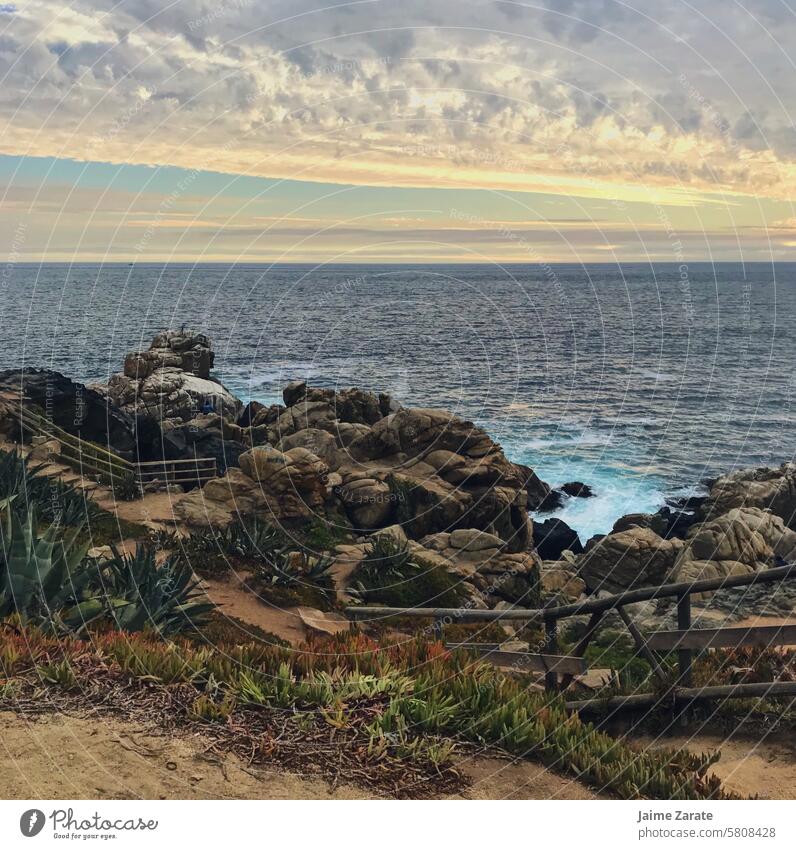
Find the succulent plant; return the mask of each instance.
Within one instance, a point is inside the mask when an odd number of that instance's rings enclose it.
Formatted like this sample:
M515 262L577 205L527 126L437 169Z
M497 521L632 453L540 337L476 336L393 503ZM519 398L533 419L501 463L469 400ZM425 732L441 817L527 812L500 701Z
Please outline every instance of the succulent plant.
M53 522L41 536L38 531L38 515L35 507L25 511L14 510L13 497L0 502L0 511L4 513L0 546L0 617L16 611L22 620L62 630L79 630L102 613L104 608L96 592L99 576L98 566L85 560L88 543L77 544L80 527L65 534L59 524Z
M168 559L158 565L155 547L139 544L133 555L121 554L113 547L113 557L104 564L103 574L105 578L109 613L120 629L134 631L151 628L163 634L172 634L197 625L214 607L198 589L199 583L185 564Z

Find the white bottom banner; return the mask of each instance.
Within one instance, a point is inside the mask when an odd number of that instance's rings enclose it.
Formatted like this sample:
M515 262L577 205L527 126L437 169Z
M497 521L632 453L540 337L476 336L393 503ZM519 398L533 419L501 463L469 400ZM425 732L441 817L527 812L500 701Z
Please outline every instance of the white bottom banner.
M732 847L793 847L796 843L796 802L759 801L743 802L499 801L83 801L0 801L0 847L32 846L68 842L102 842L117 846L164 847L222 847L242 845L318 847L322 849L356 849L362 847L385 849L440 845L489 849L497 841L517 840L521 844L538 845L547 841L563 849L581 844L592 849L603 847L697 845Z

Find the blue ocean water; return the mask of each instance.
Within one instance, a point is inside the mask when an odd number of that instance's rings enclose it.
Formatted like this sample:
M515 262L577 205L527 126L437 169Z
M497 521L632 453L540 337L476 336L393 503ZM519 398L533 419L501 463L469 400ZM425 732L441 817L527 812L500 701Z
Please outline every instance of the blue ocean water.
M302 377L319 386L359 386L389 392L406 404L447 408L486 427L514 460L528 464L552 484L578 479L594 486L597 499L571 499L561 515L584 537L607 530L622 513L657 509L667 495L687 493L704 478L742 466L781 463L795 454L794 395L796 264L468 265L103 265L6 265L0 278L0 317L3 341L0 366L45 366L85 381L103 380L119 369L125 352L145 346L157 330L183 325L205 330L215 341L218 377L241 397L275 402L285 382Z

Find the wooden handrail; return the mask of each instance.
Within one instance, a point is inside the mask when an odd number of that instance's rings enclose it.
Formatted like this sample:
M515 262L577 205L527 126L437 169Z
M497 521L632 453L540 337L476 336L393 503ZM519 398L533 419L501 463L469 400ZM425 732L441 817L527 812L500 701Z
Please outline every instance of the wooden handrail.
M345 614L352 620L387 618L393 616L402 616L416 618L448 619L461 622L522 621L538 624L551 620L556 620L584 614L600 612L632 603L659 598L679 596L796 578L796 565L789 565L748 574L661 585L633 590L599 599L591 599L566 605L536 609L476 610L465 608L407 608L368 606L350 606L345 608Z
M216 457L202 458L197 457L197 458L186 459L143 461L136 463L137 467L161 466L166 465L176 465L195 464L208 463L214 465L216 464Z

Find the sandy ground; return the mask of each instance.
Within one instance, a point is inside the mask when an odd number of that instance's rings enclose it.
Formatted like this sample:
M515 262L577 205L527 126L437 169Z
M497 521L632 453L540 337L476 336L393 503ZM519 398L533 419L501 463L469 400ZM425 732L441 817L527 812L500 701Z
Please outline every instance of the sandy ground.
M238 798L243 799L364 798L365 794L356 788L340 786L332 790L324 780L247 766L234 756L204 755L202 739L165 737L131 723L109 718L87 719L58 716L29 721L7 711L0 714L3 732L0 736L0 750L3 754L4 768L0 773L0 799L43 798L159 799Z
M207 745L201 737L178 738L162 736L145 727L108 717L90 719L61 716L27 720L11 712L1 712L0 747L5 767L0 773L0 798L194 799L211 798L262 799L361 799L374 797L362 788L339 783L334 789L323 779L246 765L233 755L208 755L204 751ZM505 761L493 758L476 758L460 764L473 783L464 793L448 798L487 799L583 799L596 798L587 788L572 780L565 779L533 763Z
M655 747L685 748L697 753L705 753L719 749L722 758L710 769L723 781L725 788L746 797L757 795L763 799L796 799L796 740L791 739L786 732L774 732L763 742L740 738L728 739L717 735L681 736L640 739L638 743Z
M296 646L305 640L307 634L304 623L297 613L291 609L282 609L268 605L259 599L254 592L241 585L241 581L245 579L245 575L231 573L228 580L204 579L202 583L209 599L217 605L221 613L231 616L240 621L252 625L277 636Z

